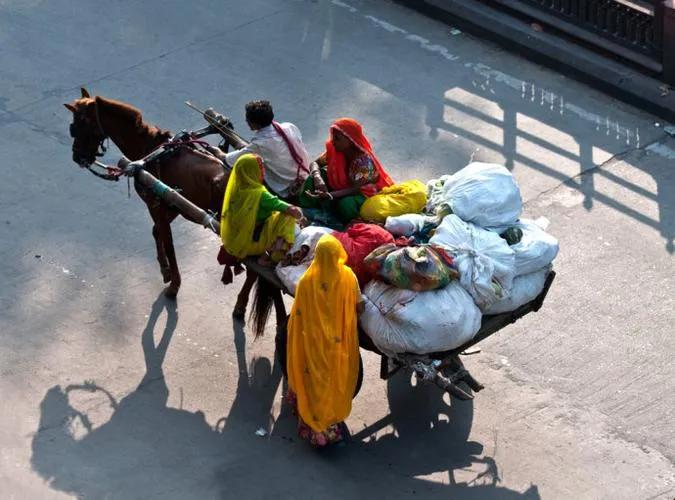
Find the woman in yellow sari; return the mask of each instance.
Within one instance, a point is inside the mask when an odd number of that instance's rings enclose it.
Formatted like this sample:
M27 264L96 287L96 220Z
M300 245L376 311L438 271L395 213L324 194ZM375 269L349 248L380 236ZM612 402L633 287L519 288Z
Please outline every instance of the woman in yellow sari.
M248 256L261 255L261 263L281 260L294 241L296 219L301 219L303 215L300 209L281 200L269 192L263 185L264 171L262 160L259 156L252 154L244 154L236 161L228 181L222 208L220 233L224 251L235 260L240 260Z
M318 241L313 262L299 281L288 325L287 364L290 402L296 404L299 420L299 435L316 446L325 446L343 439L344 426L343 422L349 414L359 372L359 351L357 325L357 310L361 303L361 296L357 280L350 268L346 266L347 254L338 240L330 235L325 235Z

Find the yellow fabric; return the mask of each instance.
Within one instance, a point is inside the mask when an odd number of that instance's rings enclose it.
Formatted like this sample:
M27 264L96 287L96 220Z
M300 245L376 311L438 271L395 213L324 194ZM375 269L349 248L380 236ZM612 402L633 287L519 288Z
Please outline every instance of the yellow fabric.
M247 257L247 251L251 241L256 222L256 217L261 196L265 188L262 183L263 177L261 165L256 156L252 154L244 154L238 158L234 165L227 184L222 208L220 234L223 246L228 253L237 258Z
M240 259L252 255L262 255L279 238L283 238L286 242L292 244L294 240L295 219L288 215L276 212L266 219L258 241L254 242L253 237L261 197L264 191L262 162L258 156L251 154L243 154L235 163L229 178L222 207L220 234L223 246L230 255Z
M265 251L269 250L278 238L282 238L287 244L292 245L294 242L296 221L292 216L278 212L273 212L265 221L258 241L253 241L249 237L249 243L245 250L246 255L262 255Z
M331 425L341 422L349 415L359 370L359 355L356 308L361 298L356 277L346 265L347 255L339 241L330 235L324 235L318 242L312 264L299 281L288 326L287 362L289 387L297 396L299 416L316 432L323 432Z
M388 187L383 188L379 193L367 199L360 209L360 216L362 220L383 223L390 216L396 216L411 213L420 213L427 203L426 186L418 180L410 180L405 182Z

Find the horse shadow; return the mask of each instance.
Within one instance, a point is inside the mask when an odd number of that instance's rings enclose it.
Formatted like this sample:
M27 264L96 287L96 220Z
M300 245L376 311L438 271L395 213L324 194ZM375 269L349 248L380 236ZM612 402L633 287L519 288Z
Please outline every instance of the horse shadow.
M109 391L93 382L49 388L40 405L40 423L32 441L32 467L53 489L86 499L122 499L161 496L168 498L227 498L244 495L249 498L294 497L302 490L307 497L382 496L404 497L417 491L439 498L538 498L535 486L523 494L498 486L497 466L487 457L479 457L483 445L466 441L473 414L472 406L458 406L465 413L451 415L447 423L437 416L449 410L434 388L410 387L401 376L389 381L389 402L392 413L391 422L396 432L379 438L355 438L350 445L324 453L317 453L295 437L295 421L284 404L280 415L275 421L273 407L282 379L280 367L265 357L255 358L247 365L245 332L242 324L234 323L234 335L239 373L237 390L228 415L211 425L203 412L168 406L169 390L163 372L163 362L178 322L176 303L160 295L153 304L147 324L141 335L146 371L136 389L118 401ZM487 471L470 482L455 481L452 471L477 462L486 465ZM450 484L439 484L412 476L448 470ZM155 325L163 312L168 317L159 342L154 341ZM78 409L80 397L86 397L88 412ZM108 419L97 425L106 407L110 414ZM390 470L381 471L374 459L379 463L390 464ZM255 433L260 426L268 432L263 438Z

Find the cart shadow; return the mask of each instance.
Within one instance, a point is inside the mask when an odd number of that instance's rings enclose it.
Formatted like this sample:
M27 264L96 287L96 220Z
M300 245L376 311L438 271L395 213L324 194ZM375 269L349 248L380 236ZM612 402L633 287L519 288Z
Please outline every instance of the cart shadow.
M419 491L436 498L538 498L535 486L523 494L497 486L497 470L488 457L480 458L481 444L466 442L473 411L471 404L465 407L463 416L455 414L448 423L432 418L448 410L437 395L391 380L389 400L397 434L368 439L325 454L317 454L309 446L295 438L295 420L284 410L275 423L272 410L282 377L280 368L265 357L254 358L249 367L245 350L246 338L243 326L235 323L234 335L239 373L237 391L228 416L211 425L203 412L168 406L169 391L162 365L178 323L176 304L160 295L153 304L147 324L141 335L146 371L136 389L118 401L110 391L92 382L50 387L40 404L40 422L32 441L31 462L34 470L51 488L80 498L107 499L147 498L160 495L166 498L227 498L244 495L249 498L294 497L301 490L306 497L357 497L373 496L404 497ZM488 465L486 474L477 474L474 484L454 480L453 471L479 462ZM419 479L413 476L448 470L450 485ZM158 320L165 313L167 320L158 343L154 339ZM259 426L269 429L271 433L263 438L255 434ZM391 470L381 469L389 461Z
M375 458L394 473L412 478L434 475L433 481L444 483L452 498L477 499L540 498L537 486L533 485L522 493L500 486L499 468L496 460L485 453L485 447L481 442L469 441L474 413L473 402L453 399L448 403L448 396L430 384L414 383L410 373L402 372L386 381L390 415L355 434L353 438L360 441L360 448L366 457L364 461L372 462ZM431 481L419 479L417 493L430 487ZM389 432L379 432L385 424Z

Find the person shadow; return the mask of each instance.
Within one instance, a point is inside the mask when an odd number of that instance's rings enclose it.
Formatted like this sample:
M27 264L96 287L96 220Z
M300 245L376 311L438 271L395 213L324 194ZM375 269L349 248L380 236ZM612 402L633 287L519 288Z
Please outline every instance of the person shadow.
M203 412L168 406L169 392L162 366L178 323L177 304L160 294L153 304L141 338L146 370L136 389L118 401L111 392L92 381L49 388L41 402L39 426L32 439L32 468L52 489L86 499L164 498L229 498L246 494L246 498L295 497L302 491L305 497L377 497L389 491L396 499L418 491L438 498L539 498L535 486L523 494L498 486L497 464L490 457L479 457L483 445L466 441L471 425L473 406L458 406L464 413L449 415L447 422L438 417L449 410L435 387L410 387L404 377L396 376L388 382L391 424L396 432L375 438L366 430L356 435L349 445L319 454L295 436L295 420L286 404L275 421L273 407L282 379L280 366L265 357L256 357L247 365L245 331L242 323L233 324L239 374L236 393L228 415L211 425ZM482 465L487 471L476 474L473 481L455 480L453 471L474 464ZM413 476L448 471L450 484L440 484ZM154 341L157 322L164 312L167 320L158 343ZM108 408L110 417L102 423L98 421ZM382 471L380 463L390 464L390 471ZM80 409L83 396L89 413Z

